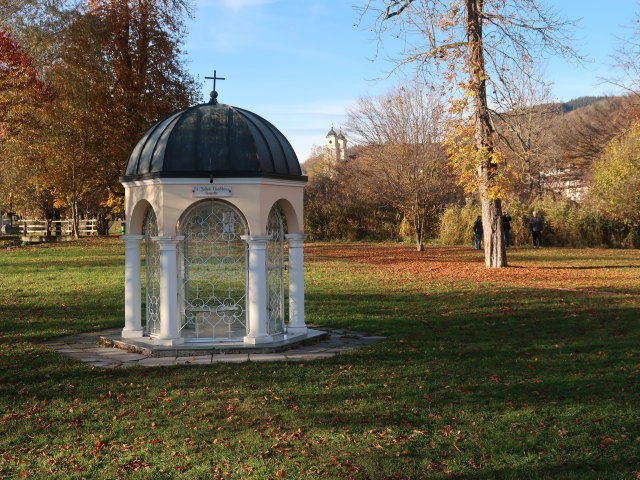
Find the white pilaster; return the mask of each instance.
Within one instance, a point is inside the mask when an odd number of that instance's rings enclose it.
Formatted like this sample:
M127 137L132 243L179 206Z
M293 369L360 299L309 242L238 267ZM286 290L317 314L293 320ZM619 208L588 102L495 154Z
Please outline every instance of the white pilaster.
M289 323L287 329L287 335L299 335L308 333L304 318L304 266L303 243L307 236L306 234L288 234L284 236L288 240L289 270Z
M185 238L181 236L170 237L166 236L150 237L159 244L160 264L160 324L159 335L154 339L154 343L161 345L175 345L184 343L184 339L180 337L179 328L177 252L177 244Z
M266 252L267 242L272 238L270 235L254 236L245 235L240 237L248 244L249 251L248 268L247 317L248 322L247 334L244 338L244 342L250 344L260 344L273 342L273 338L268 333L268 308L267 304L268 294L266 264Z
M140 248L140 243L144 236L140 235L124 235L120 237L125 244L125 325L122 331L122 338L139 338L143 336L143 330L141 322L141 282L140 267L141 263Z

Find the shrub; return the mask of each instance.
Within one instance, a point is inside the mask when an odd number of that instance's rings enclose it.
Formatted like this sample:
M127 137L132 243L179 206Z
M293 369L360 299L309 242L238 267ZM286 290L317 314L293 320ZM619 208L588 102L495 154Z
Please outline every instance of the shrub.
M527 205L517 201L505 202L502 211L508 211L512 218L511 245L529 245L532 241L528 226L533 210L537 210L544 220L543 245L552 246L581 248L586 247L609 247L636 248L640 247L640 231L622 222L613 220L599 213L588 205L581 205L569 200L544 199ZM464 206L452 206L446 209L441 217L438 240L445 244L467 244L473 238L471 227L480 209L477 205L468 204Z
M463 206L456 205L449 207L443 212L441 216L438 234L438 239L441 243L449 245L466 244L472 244L474 239L473 228L473 224L480 213L480 207L472 203L469 203Z

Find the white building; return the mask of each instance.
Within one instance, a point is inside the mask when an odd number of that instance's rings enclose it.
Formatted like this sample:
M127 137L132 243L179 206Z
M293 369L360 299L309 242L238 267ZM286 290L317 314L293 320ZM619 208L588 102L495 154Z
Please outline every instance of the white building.
M332 127L326 136L325 141L325 156L329 163L334 165L340 162L346 162L346 156L347 142L346 138L342 132L336 133Z

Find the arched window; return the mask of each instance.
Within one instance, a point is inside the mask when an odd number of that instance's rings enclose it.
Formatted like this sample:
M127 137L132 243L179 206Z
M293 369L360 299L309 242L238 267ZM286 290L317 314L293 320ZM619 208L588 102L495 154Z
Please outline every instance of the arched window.
M160 325L160 282L159 259L159 248L157 243L150 238L158 235L158 229L156 216L153 208L149 207L146 212L143 221L144 248L145 258L145 284L146 286L145 329L148 335L155 336L159 333Z
M186 341L233 340L242 339L246 334L246 298L247 278L245 244L239 236L248 234L246 221L240 212L228 203L218 200L204 200L193 205L185 211L179 223L179 234L184 236L181 251L181 292L182 298L181 335Z
M268 312L269 318L268 329L268 333L272 335L284 333L285 316L284 301L284 271L285 267L284 256L284 234L286 230L284 213L279 205L275 204L272 208L269 214L267 224L267 234L272 237L267 243L267 272L268 294Z

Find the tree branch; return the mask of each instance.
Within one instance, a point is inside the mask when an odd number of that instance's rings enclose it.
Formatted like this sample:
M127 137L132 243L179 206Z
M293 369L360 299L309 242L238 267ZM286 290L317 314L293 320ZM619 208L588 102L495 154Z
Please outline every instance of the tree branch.
M384 20L387 20L395 16L399 15L412 4L414 0L391 0L390 4L386 7L384 16ZM393 12L392 9L397 7Z

